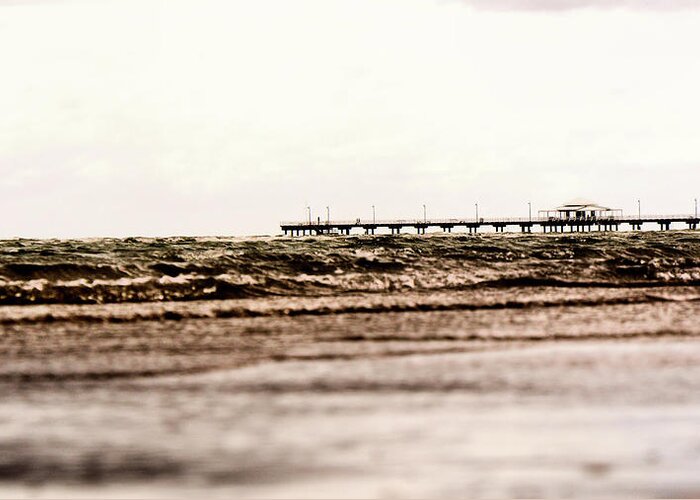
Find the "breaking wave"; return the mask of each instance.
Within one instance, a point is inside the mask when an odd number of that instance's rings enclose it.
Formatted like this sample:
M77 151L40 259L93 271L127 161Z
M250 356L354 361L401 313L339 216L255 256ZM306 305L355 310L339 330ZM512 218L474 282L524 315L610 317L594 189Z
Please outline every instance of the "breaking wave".
M244 299L266 297L332 297L363 294L458 292L470 289L551 287L568 288L595 287L617 288L691 286L700 286L700 232L666 232L662 233L628 233L597 235L460 235L279 238L147 238L68 240L11 240L0 242L0 305L57 304L101 304Z

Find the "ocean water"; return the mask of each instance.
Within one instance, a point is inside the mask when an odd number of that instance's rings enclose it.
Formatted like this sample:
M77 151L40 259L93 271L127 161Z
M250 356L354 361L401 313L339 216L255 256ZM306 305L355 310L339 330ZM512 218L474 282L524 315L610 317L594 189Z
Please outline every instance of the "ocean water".
M200 301L313 297L370 297L398 293L430 294L501 290L507 297L513 292L536 287L629 289L641 287L697 286L700 282L700 252L698 232L618 233L561 236L529 235L448 236L434 235L429 237L405 236L286 238L173 238L153 239L145 238L82 240L14 240L0 242L0 305L97 304Z
M700 496L700 322L700 231L561 235L424 235L284 238L143 238L76 240L10 240L0 242L0 383L0 493L13 496L166 496L192 494L251 497L586 496Z

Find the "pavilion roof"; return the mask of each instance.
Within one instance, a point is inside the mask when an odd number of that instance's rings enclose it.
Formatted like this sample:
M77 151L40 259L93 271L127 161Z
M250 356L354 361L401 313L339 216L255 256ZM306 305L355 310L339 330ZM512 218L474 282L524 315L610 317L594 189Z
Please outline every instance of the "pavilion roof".
M563 212L570 211L568 212L583 211L589 212L596 211L611 211L615 209L601 205L594 201L582 198L576 198L550 210L553 211Z

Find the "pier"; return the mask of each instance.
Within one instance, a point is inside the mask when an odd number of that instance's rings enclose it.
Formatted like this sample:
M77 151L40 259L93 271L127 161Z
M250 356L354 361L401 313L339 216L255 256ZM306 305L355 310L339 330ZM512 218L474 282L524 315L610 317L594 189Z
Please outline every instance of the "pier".
M638 211L636 216L624 216L621 209L607 207L586 199L578 198L551 209L539 210L536 218L532 216L531 203L528 202L528 217L488 218L479 217L478 204L475 204L475 214L474 218L450 219L428 219L426 205L423 205L423 218L410 220L401 219L393 220L377 220L374 205L371 219L365 220L358 218L352 221L330 221L330 208L326 207L326 220L322 221L320 217L313 221L310 207L307 207L309 217L308 221L282 222L280 226L284 234L294 236L331 234L350 235L353 230L373 235L378 230L388 231L393 235L397 235L404 231L414 231L418 234L425 234L428 229L437 229L447 233L460 229L468 233L476 233L483 228L491 228L500 234L512 229L524 233L532 233L534 227L544 233L591 232L619 231L623 225L630 230L641 231L644 224L653 224L660 230L670 230L672 224L685 224L688 229L697 230L700 222L698 215L698 204L696 198L694 215L685 214L669 215L641 215L641 201L637 199Z
M672 224L682 224L684 229L698 229L700 219L697 215L682 214L678 215L650 215L570 218L546 217L502 218L429 219L365 220L361 219L349 220L328 220L281 222L280 227L285 235L295 236L328 234L349 235L353 232L363 234L375 234L380 229L396 235L406 232L425 234L428 229L437 229L447 233L459 230L468 233L475 233L484 228L492 228L498 233L511 232L532 233L534 229L544 233L562 233L618 231L622 229L641 230L644 224L653 224L658 230L670 230Z

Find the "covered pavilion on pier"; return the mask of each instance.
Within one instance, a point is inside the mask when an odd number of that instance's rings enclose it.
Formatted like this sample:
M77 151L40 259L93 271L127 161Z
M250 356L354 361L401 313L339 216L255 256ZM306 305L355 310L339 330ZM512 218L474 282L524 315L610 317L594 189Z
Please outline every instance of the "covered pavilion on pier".
M621 218L623 214L622 209L617 209L604 206L592 201L581 198L577 198L555 208L546 210L538 210L539 217L548 220L597 220L604 219Z

